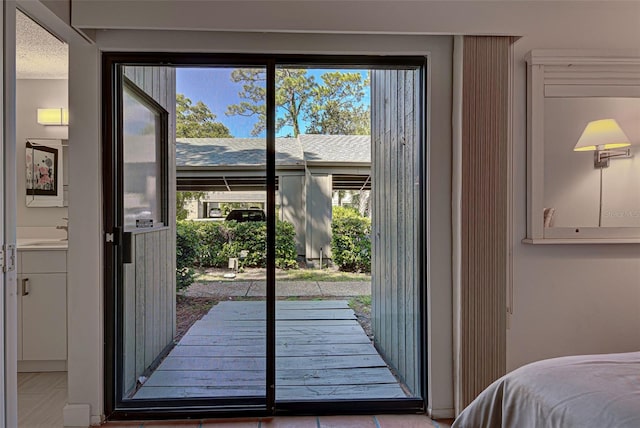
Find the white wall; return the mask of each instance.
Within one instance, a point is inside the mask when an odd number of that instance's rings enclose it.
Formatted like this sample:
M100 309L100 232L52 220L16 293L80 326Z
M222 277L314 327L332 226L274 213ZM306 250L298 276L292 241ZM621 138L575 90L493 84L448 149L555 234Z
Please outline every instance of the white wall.
M42 0L41 2L50 10L61 20L66 24L70 24L71 17L70 2L69 0Z
M70 197L69 214L71 221L69 232L68 269L68 404L65 410L64 426L80 426L101 422L104 408L103 395L103 272L101 268L103 258L102 197L101 155L100 58L98 49L94 46L70 44L69 95L70 115L73 119L69 128Z
M69 129L65 126L46 126L38 124L36 120L36 108L68 107L68 80L54 80L22 79L16 81L16 135L17 157L17 224L18 228L25 227L53 227L67 223L62 218L68 218L68 211L66 207L47 207L43 208L27 207L25 197L26 192L25 163L25 146L27 138L67 139Z
M545 22L539 29L520 39L515 45L513 116L513 255L513 315L508 319L507 344L507 368L511 370L533 361L564 355L636 351L640 348L640 244L608 245L527 245L520 242L526 233L526 67L523 56L533 48L584 49L636 49L640 40L640 3L603 2L580 5L581 15L587 15L593 24L590 31L568 13L550 16L548 20L539 20L540 16L533 16L539 22ZM625 20L635 21L636 25L626 24ZM554 22L558 25L547 26L546 22Z
M512 369L534 360L566 354L631 351L640 348L640 245L581 245L533 246L520 243L525 234L526 224L526 72L524 56L532 48L634 49L640 39L640 3L611 1L595 2L515 2L347 1L331 7L322 1L188 2L160 2L136 1L112 3L97 1L74 1L72 21L76 26L88 28L125 28L305 32L312 31L333 33L326 36L313 35L208 33L193 31L184 33L112 31L96 32L99 46L107 50L137 50L257 52L262 51L371 53L397 51L397 38L381 35L368 39L363 36L344 37L334 33L473 34L506 34L523 36L514 47L513 114L513 283L513 315L509 318L507 366ZM94 372L101 373L101 291L100 245L99 140L98 82L95 52L74 52L72 47L72 60L85 78L80 86L71 78L71 108L85 111L85 119L71 126L71 140L75 132L84 147L70 167L75 176L84 178L86 183L75 191L84 199L76 209L88 219L76 231L84 240L74 249L70 248L70 280L82 281L83 291L75 295L82 304L74 320L89 332L76 342L85 348L75 350L75 363L70 352L70 365L80 366L77 376L87 375L83 385L74 385L73 399L92 403L94 416L100 408L101 385ZM434 355L446 347L446 335L437 331L438 319L446 326L451 320L451 298L450 279L429 284L439 290L430 297L430 305L439 311L432 325L444 346L433 347ZM434 216L449 212L447 185L439 190L431 188L438 203L432 206ZM419 37L408 37L400 49L406 53L422 52ZM437 178L447 184L446 152L434 166L443 169ZM436 230L436 243L450 239L440 230ZM450 139L431 139L434 144L448 146ZM448 127L449 123L433 122Z
M259 48L252 34L238 35L231 41L218 33L185 33L173 34L164 40L163 50L172 51L194 49L211 52L227 52L232 41L235 49L242 52L281 52L294 53L303 52L306 45L309 52L320 53L340 52L347 54L370 52L372 46L377 46L382 54L395 53L430 54L432 59L431 77L434 82L431 93L433 125L430 129L433 150L440 154L431 161L430 193L434 205L440 208L431 215L430 226L438 241L437 250L432 251L430 299L437 303L436 309L430 313L431 317L429 375L435 388L429 397L432 410L441 415L451 415L453 410L452 375L451 311L450 218L450 181L440 179L451 174L448 150L451 140L450 113L452 37L403 36L399 38L354 36L345 37L310 35L298 35L288 38L293 46L289 46L279 35L261 35ZM104 50L157 50L158 33L122 34L99 31L96 43ZM101 102L88 87L80 87L70 76L70 111L93 111L95 104ZM74 149L81 144L88 155L90 151L100 152L99 128L82 127L83 137L77 144L73 135L76 126L90 122L77 119L70 127L70 146ZM102 203L99 192L92 199L86 191L73 185L70 197L74 202L70 208L70 216L81 205L93 215L94 208ZM87 274L102 274L101 264L86 259L87 254L83 253L82 262L76 262L70 253L70 271L78 269L77 278ZM86 175L85 180L92 182L101 180L99 169L92 163L74 162L72 155L71 169L74 173L71 178L72 182L76 174ZM96 371L102 371L102 359L92 360L89 356L101 343L96 339L90 348L85 341L75 341L78 353L87 355L82 366L84 372L86 364L93 364ZM73 69L86 67L84 54L76 56L72 45L70 59ZM97 312L83 319L85 326L102 327L102 318L96 318ZM89 254L96 243L86 240L75 243L80 247L86 244ZM70 284L70 288L82 287L82 293L89 293L86 283ZM74 366L69 364L70 381L76 377ZM101 403L92 402L90 408L97 409ZM100 284L96 282L94 292L101 292ZM92 409L92 418L97 416ZM89 133L96 136L89 139ZM100 120L100 115L92 120Z

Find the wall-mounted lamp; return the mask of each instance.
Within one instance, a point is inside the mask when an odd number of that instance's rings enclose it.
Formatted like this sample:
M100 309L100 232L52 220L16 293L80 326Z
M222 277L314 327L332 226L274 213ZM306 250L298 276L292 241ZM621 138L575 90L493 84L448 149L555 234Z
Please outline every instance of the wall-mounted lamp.
M631 145L629 139L614 119L603 119L594 121L588 123L574 148L574 151L594 151L594 168L608 168L610 158L627 158L631 157L631 150L627 147Z
M68 110L65 108L37 108L37 123L43 125L58 125L56 126L68 125Z
M599 210L598 227L602 227L603 174L603 169L609 167L609 160L613 158L627 158L631 157L631 151L629 147L631 143L629 139L614 119L603 119L594 121L588 123L574 148L574 151L594 151L594 168L600 169L600 177Z

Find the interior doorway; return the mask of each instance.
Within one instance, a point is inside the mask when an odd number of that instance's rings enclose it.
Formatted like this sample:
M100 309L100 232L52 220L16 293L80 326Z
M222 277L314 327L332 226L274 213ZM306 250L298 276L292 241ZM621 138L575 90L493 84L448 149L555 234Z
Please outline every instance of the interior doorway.
M107 54L104 61L106 118L105 137L105 246L107 295L106 310L107 414L117 418L153 411L155 416L177 412L205 414L255 411L259 413L405 410L418 411L425 408L424 248L424 193L425 59L412 57L370 57L320 58L264 56L187 56ZM221 250L204 254L200 242L198 259L224 257L231 276L255 261L264 276L254 278L243 299L220 300L176 342L175 337L175 283L190 272L174 265L173 253L178 248L178 265L187 257L176 242L176 190L197 192L235 191L259 193L263 206L236 208L227 213L211 197L206 202L205 230L192 236L221 241ZM177 167L173 144L177 118L175 84L176 68L157 65L168 62L186 68L195 66L235 78L245 99L227 110L240 116L257 116L254 137L217 136L176 138L175 150L193 163ZM356 102L368 126L363 139L352 135L324 138L335 116L345 112L329 102L318 108L323 112L305 125L316 134L303 134L293 117L277 117L289 84L307 85L317 108L326 87L311 85L310 75L327 82L340 75L365 76L370 103ZM299 292L306 286L277 277L278 269L293 268L289 260L322 270L339 259L338 250L345 251L343 267L365 257L368 250L370 278L367 298L355 303L369 307L370 323L368 335L357 316L343 284L325 285L327 299L316 279L317 295ZM339 230L332 199L348 189L351 200L369 198L368 218L356 208L346 210ZM361 142L369 148L369 162L343 162ZM361 233L350 241L368 241L352 248L340 240L354 224L364 225ZM276 134L286 126L291 127L290 137ZM301 99L292 97L289 106L300 107ZM190 115L196 100L189 100Z

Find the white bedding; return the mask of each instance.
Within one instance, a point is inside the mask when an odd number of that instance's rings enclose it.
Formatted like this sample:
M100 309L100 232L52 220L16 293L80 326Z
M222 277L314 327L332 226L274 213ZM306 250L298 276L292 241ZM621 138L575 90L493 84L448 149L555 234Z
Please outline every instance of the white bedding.
M628 353L564 357L536 362L522 367L497 380L483 391L457 418L452 428L509 427L522 428L534 427L583 428L589 427L606 428L640 428L640 352Z

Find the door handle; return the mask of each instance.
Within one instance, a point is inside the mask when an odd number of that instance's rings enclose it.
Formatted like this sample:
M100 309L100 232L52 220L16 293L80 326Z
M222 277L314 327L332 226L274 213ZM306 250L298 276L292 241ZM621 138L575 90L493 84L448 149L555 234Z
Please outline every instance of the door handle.
M133 251L132 242L132 232L124 232L122 241L123 243L122 249L123 259L123 264L128 264L133 263L133 258L132 249Z
M23 278L22 281L22 296L26 296L29 295L29 278Z

